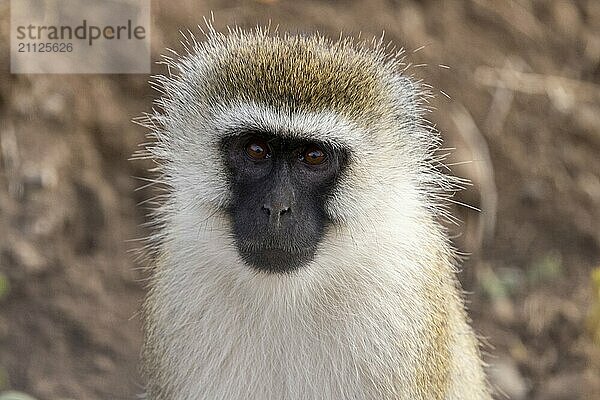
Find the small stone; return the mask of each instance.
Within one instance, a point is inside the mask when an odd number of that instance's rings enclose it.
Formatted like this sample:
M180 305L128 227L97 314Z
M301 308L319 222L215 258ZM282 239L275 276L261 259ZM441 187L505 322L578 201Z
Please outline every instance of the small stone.
M103 355L99 355L94 358L94 364L100 373L101 372L109 372L114 370L115 369L115 365L113 361L108 357Z
M24 393L15 391L8 391L0 393L0 400L36 400L36 399Z
M529 390L525 381L513 360L506 358L502 358L493 362L488 371L490 380L494 387L498 387L502 393L506 393L507 397L513 400L525 400Z
M23 266L28 272L33 273L37 273L42 272L45 268L47 264L45 260L40 254L36 248L30 243L26 241L15 241L13 248L14 254L19 264Z
M53 117L59 119L63 118L65 113L66 103L64 96L58 93L49 93L41 104L42 111L48 116Z
M511 300L507 297L501 297L493 300L493 308L494 314L501 323L508 325L514 322L516 318L514 306Z

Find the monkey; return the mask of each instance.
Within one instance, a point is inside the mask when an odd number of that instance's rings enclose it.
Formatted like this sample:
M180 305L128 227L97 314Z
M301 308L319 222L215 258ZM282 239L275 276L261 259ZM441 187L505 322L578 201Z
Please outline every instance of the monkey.
M458 262L442 220L449 216L448 201L461 184L442 169L441 136L426 118L428 90L407 72L401 53L390 52L381 40L328 39L318 34L301 35L235 28L224 34L211 27L203 40L184 41L185 53L164 57L169 70L152 81L161 94L153 111L141 119L153 138L142 153L156 162L157 183L164 191L151 217L156 229L148 244L155 262L143 311L144 331L141 369L147 382L146 397L153 400L306 399L340 400L443 399L478 400L491 399L477 338L469 323L456 273Z

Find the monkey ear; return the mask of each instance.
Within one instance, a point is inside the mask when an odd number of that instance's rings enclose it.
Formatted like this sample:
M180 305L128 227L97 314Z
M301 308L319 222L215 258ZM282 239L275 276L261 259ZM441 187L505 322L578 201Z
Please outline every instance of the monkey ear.
M402 119L411 120L415 120L420 119L422 112L422 107L424 99L428 94L427 90L417 81L413 77L397 74L394 78L394 96L401 112Z

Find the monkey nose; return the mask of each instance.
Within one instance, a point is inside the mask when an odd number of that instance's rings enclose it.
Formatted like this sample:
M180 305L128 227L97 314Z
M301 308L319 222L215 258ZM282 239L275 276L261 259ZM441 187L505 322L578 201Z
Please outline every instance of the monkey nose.
M266 213L269 217L269 222L278 226L280 222L282 216L291 212L291 208L284 204L264 204L262 207L262 211Z

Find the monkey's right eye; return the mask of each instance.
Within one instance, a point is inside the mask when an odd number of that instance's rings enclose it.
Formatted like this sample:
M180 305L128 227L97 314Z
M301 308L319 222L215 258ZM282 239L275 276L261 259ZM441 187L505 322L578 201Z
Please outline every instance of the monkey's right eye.
M257 138L253 138L248 141L245 148L246 152L250 158L257 161L262 160L269 158L271 154L269 146L267 142L261 139Z

